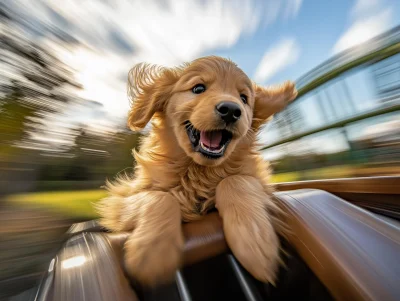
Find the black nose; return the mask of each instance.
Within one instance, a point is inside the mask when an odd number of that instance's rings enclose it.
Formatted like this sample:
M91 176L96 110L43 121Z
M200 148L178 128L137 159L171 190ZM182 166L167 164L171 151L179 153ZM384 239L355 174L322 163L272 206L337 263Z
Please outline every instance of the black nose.
M220 115L221 119L225 121L226 124L233 123L240 119L241 114L241 110L239 105L233 102L221 102L216 106L216 110L219 115Z

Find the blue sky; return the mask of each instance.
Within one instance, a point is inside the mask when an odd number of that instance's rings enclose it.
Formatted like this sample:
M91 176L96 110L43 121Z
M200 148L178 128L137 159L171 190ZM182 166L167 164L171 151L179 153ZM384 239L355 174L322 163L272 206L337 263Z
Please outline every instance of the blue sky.
M259 29L251 36L246 36L240 39L235 46L228 49L221 49L207 52L211 54L215 54L229 57L240 64L244 71L253 76L266 50L273 47L285 38L295 39L300 53L298 59L291 65L279 71L269 78L265 83L274 83L290 79L295 80L313 68L334 55L333 49L340 38L358 22L364 22L368 26L368 19L376 18L377 22L382 21L377 18L382 11L390 10L389 17L381 23L381 28L375 28L377 32L391 28L399 24L400 19L395 17L400 15L400 1L366 1L338 0L333 1L319 0L308 1L304 0L297 16L290 20L279 20L269 27ZM357 4L363 2L367 4L371 2L371 9L361 13L358 17L353 13ZM375 31L371 30L371 37ZM371 27L376 24L372 21Z
M59 57L76 69L76 78L85 86L78 96L101 102L105 114L98 115L103 119L126 116L129 107L126 95L126 77L130 68L135 64L143 61L171 66L203 56L212 54L231 58L252 78L262 84L278 83L288 79L295 80L308 71L340 51L364 41L399 24L400 1L390 0L240 0L100 0L70 1L47 0L27 1L19 0L10 3L26 18L35 24L41 23L56 29L61 29L75 38L73 42L61 42L44 33L34 39L46 47L53 48Z
M299 59L294 64L271 77L267 82L278 82L287 79L296 79L303 74L318 64L327 59L331 56L333 46L346 29L348 21L348 13L354 4L354 1L346 0L324 1L326 0L308 1L302 1L302 5L297 16L291 20L280 20L271 26L266 28L261 28L252 36L242 38L235 46L230 49L220 50L216 52L219 55L231 57L235 61L240 62L243 69L250 74L253 75L266 50L272 47L285 37L296 39L300 49Z

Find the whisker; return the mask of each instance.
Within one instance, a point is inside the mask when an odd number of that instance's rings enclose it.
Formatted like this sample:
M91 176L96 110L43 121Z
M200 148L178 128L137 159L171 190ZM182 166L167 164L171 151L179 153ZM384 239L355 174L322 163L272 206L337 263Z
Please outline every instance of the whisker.
M249 129L246 134L246 137L250 138L254 138L251 136L256 134L254 130L253 129Z

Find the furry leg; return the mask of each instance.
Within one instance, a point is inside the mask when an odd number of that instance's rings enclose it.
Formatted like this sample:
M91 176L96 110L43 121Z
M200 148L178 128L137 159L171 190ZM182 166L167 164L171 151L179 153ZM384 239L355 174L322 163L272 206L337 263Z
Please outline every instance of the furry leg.
M129 237L125 244L125 265L128 272L143 285L150 286L167 282L173 279L175 273L181 262L181 257L184 245L184 240L181 225L181 215L178 201L168 193L151 191L149 192L141 193L142 204L137 209L135 213L135 229ZM129 210L125 214L129 214Z
M256 278L261 281L274 283L279 264L279 241L268 214L268 202L273 202L265 192L261 184L256 178L249 176L241 176L237 175L228 177L221 181L216 190L216 206L223 221L223 226L226 239L229 246L235 256L244 267L247 270Z

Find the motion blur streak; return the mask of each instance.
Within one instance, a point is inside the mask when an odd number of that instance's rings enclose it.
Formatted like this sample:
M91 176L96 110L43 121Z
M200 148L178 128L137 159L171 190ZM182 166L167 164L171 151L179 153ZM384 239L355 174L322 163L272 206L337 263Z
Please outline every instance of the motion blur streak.
M86 258L83 256L76 256L71 258L63 260L62 264L62 268L67 269L81 266L86 262Z
M278 182L331 178L394 175L400 174L400 30L394 16L400 15L400 7L396 1L365 0L349 1L255 0L200 0L178 1L139 0L71 1L42 0L30 1L0 1L0 299L24 292L20 299L27 300L64 240L66 231L73 222L97 218L91 205L106 194L100 188L106 179L121 173L131 173L133 169L131 150L137 146L142 133L134 133L126 128L126 116L130 105L126 96L127 73L134 64L144 61L172 66L204 55L215 54L232 58L244 71L262 84L298 78L299 98L269 123L259 138L265 159L270 160L274 170L273 181ZM92 264L81 257L66 258L62 265L72 273Z

